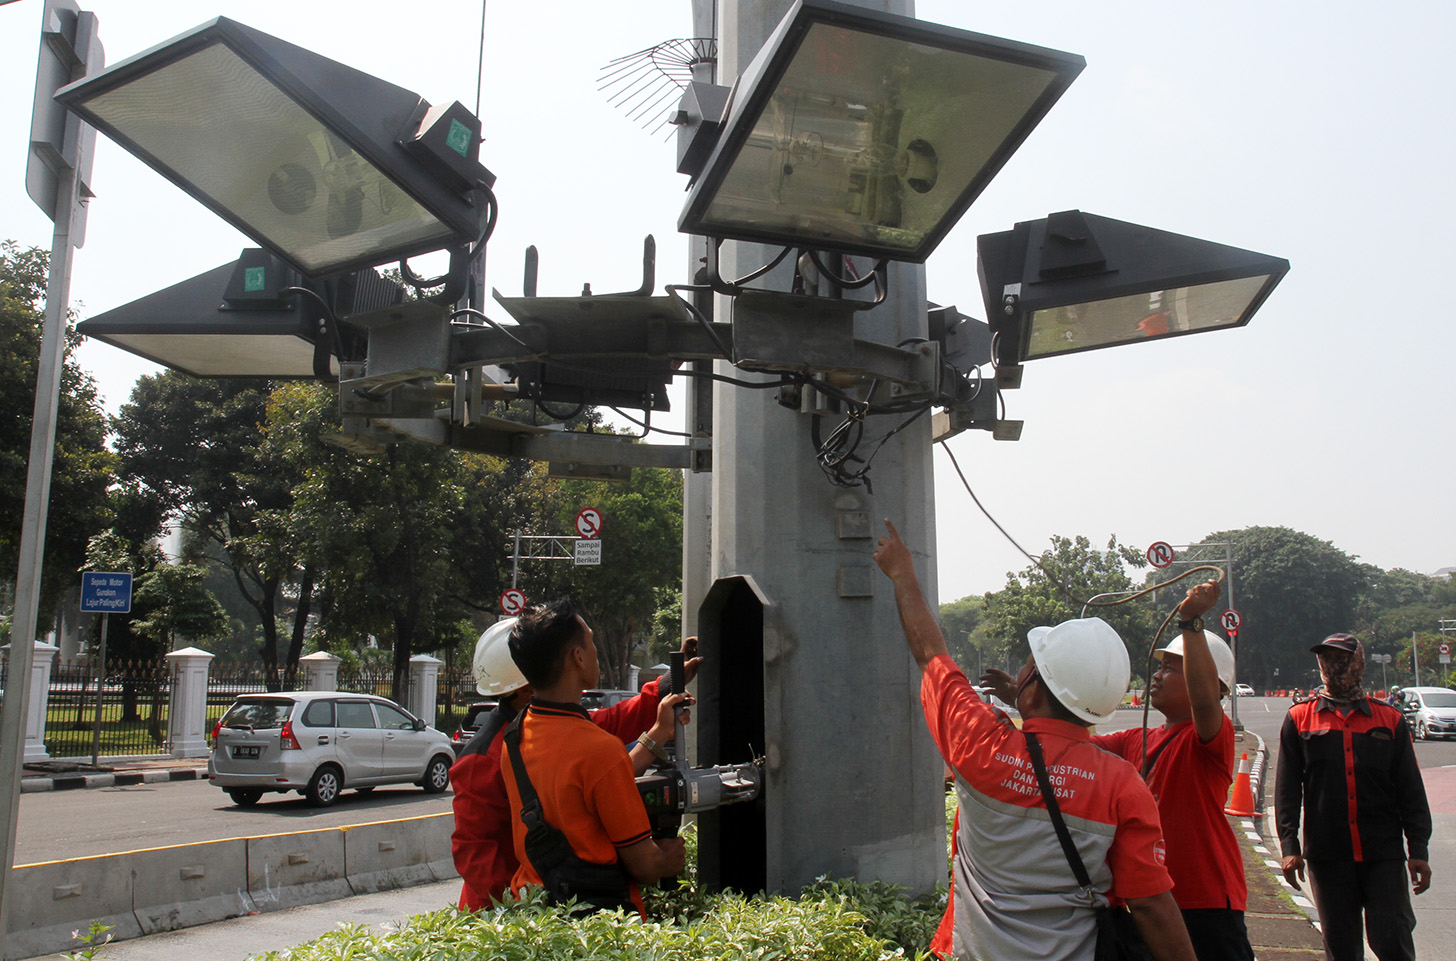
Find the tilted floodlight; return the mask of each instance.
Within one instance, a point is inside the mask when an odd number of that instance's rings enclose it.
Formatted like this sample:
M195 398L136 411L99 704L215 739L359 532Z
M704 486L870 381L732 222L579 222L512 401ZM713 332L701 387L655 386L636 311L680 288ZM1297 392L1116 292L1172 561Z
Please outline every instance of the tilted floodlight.
M1284 259L1076 211L1065 211L1040 220L1017 224L1013 230L978 237L978 262L983 296L995 337L997 364L1014 365L1024 360L1245 325L1290 268Z
M326 375L340 344L354 339L349 330L330 331L327 317L315 307L316 301L287 291L300 280L295 272L261 249L249 249L238 260L78 323L77 332L175 370L199 377L249 377L294 378ZM403 289L369 269L328 281L330 300L342 313L357 313L401 302Z
M59 91L57 99L253 239L308 276L322 276L480 240L492 221L491 174L478 162L480 123L462 107L434 108L411 92L225 18L219 18Z
M1078 56L824 0L798 0L738 81L718 141L695 180L678 225L681 231L714 237L831 249L904 261L923 262L1086 65Z

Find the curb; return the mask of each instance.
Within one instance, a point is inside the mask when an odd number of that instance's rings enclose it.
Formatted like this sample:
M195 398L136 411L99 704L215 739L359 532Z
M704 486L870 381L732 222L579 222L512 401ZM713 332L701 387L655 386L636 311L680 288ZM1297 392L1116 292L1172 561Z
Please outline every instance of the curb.
M1281 859L1267 846L1270 841L1261 828L1267 828L1275 824L1275 813L1273 805L1265 802L1264 791L1264 779L1267 773L1268 752L1263 738L1255 732L1246 730L1258 743L1251 776L1253 787L1252 793L1258 800L1263 816L1260 825L1256 825L1253 819L1245 818L1241 820L1256 853L1262 856L1265 864L1269 867L1274 878L1293 903L1298 907L1316 930L1321 929L1313 903L1306 894L1292 887L1284 877Z
M21 793L32 793L91 788L100 788L175 781L202 780L207 779L207 768L200 767L92 774L70 774L30 776L21 778Z

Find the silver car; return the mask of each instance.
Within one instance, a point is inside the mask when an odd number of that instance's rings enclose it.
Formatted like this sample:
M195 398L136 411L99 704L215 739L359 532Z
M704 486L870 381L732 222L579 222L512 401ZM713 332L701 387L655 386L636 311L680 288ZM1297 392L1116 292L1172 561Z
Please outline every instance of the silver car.
M255 805L265 792L298 791L319 808L333 803L344 788L367 791L378 785L414 783L429 793L441 793L449 786L449 770L454 758L450 738L383 697L337 692L294 692L240 696L213 729L214 744L207 771L210 782L226 791L237 806Z
M1404 714L1417 740L1456 736L1456 691L1442 687L1410 687L1402 690L1396 705Z

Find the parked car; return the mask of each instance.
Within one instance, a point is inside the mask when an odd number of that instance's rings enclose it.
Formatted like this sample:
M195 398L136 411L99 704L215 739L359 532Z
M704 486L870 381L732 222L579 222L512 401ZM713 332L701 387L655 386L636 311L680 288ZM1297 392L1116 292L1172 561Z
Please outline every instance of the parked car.
M580 706L590 711L613 706L638 695L639 691L615 689L617 690L584 690ZM664 681L661 688L665 694L668 687Z
M208 778L242 808L256 804L265 792L299 791L314 807L334 804L343 789L368 791L382 784L418 784L428 793L440 793L449 786L449 770L454 758L450 738L383 697L339 692L294 692L239 696L212 731L213 748L208 765Z
M498 702L494 700L470 703L465 714L452 737L452 747L457 758L478 730L486 714L495 709Z
M1235 685L1237 697L1255 697L1254 689L1250 685L1243 683L1239 683Z
M1456 736L1456 690L1442 687L1408 687L1399 691L1396 706L1403 712L1417 740L1424 740L1431 738Z
M1009 714L1019 714L1016 708L1008 704L995 695L989 686L973 686L973 688L983 701L1000 710Z

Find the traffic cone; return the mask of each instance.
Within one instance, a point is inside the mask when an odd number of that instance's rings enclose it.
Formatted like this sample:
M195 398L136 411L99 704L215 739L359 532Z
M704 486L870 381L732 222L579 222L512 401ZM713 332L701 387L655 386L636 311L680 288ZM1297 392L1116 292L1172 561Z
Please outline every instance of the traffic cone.
M1232 789L1229 805L1225 810L1226 815L1246 817L1260 817L1262 812L1255 811L1251 788L1250 772L1251 766L1247 753L1243 753Z

